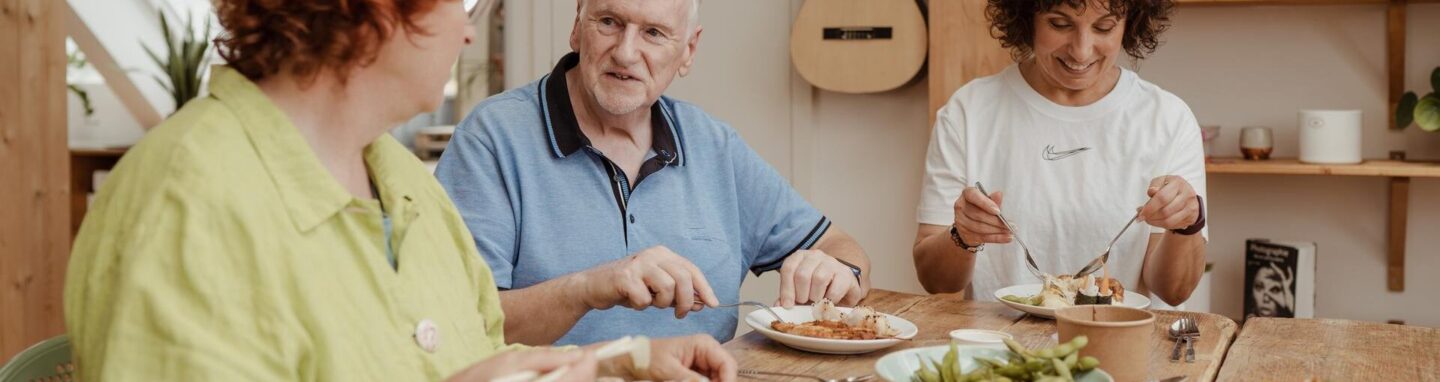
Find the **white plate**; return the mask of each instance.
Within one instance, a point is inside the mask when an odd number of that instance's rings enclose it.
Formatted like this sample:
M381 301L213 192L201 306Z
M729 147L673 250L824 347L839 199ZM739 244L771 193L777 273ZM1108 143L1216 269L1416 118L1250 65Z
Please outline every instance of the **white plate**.
M746 324L766 337L798 350L828 354L859 354L887 348L914 337L919 331L914 323L896 316L882 313L889 321L890 326L900 331L896 338L865 340L848 340L816 338L783 333L770 328L775 318L763 309L758 309L749 313L744 320ZM775 307L771 308L789 323L800 323L813 321L811 306L796 306L792 308ZM836 307L841 313L849 314L852 308Z
M941 360L949 350L949 345L936 346L907 349L890 353L877 360L875 367L876 374L886 380L893 382L910 382L913 374L920 366L920 359L931 360ZM1008 351L983 346L967 345L957 345L958 359L962 372L969 372L974 370L978 365L974 358L981 357L1003 359L1007 356ZM1100 369L1076 374L1074 379L1078 382L1114 382L1113 378L1107 373Z
M1055 309L1051 308L1028 305L1005 300L1001 297L1008 295L1014 295L1024 297L1032 296L1039 293L1044 285L1036 282L1035 284L1021 284L1000 289L994 292L994 298L1000 302L1014 309L1045 318L1054 318ZM1143 295L1126 289L1124 302L1120 305L1140 309L1144 309L1150 306L1150 299Z

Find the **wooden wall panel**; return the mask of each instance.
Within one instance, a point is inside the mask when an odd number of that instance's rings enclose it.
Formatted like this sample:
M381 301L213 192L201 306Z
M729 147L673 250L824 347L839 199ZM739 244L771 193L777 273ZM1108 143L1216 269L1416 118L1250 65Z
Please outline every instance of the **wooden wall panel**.
M991 37L989 25L984 14L986 0L929 0L929 11L930 46L928 70L930 123L933 127L935 113L956 90L973 79L997 73L1012 62L1009 51L1001 47L999 41Z
M69 164L66 117L65 58L63 1L45 0L0 0L0 360L6 360L29 345L64 332L61 296L65 266L70 244L69 209Z

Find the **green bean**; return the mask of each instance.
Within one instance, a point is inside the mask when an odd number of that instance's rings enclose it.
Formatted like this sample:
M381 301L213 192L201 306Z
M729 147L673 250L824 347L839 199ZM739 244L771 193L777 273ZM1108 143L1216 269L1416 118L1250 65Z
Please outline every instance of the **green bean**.
M1088 356L1080 357L1079 350L1089 344L1087 337L1077 336L1068 341L1049 348L1034 350L1028 349L1010 338L1004 341L1009 351L999 358L985 357L975 357L976 368L967 373L961 370L958 347L952 344L944 356L937 360L926 361L921 356L921 366L910 379L915 382L958 382L1003 380L1008 381L1073 381L1074 374L1095 369L1099 363L1098 359Z
M1001 375L1001 376L1018 379L1024 379L1028 374L1028 373L1024 366L1019 364L1011 364L996 369L996 373Z
M1048 348L1035 351L1035 356L1042 358L1054 358L1055 356L1054 352L1055 348Z
M1048 358L1062 358L1067 355L1075 351L1075 348L1069 343L1064 343L1066 344L1061 344L1049 350L1053 350L1053 356Z
M1051 361L1054 366L1056 371L1059 375L1061 377L1068 381L1073 381L1073 376L1068 368L1062 360L1058 359L1052 358Z
M929 364L924 358L917 355L920 360L921 367L915 375L922 382L940 382L939 376L935 371L930 369Z
M941 379L948 381L958 381L958 377L960 374L958 360L958 349L956 345L952 343L949 350L944 357L944 363L945 369Z
M1003 340L1007 347L1013 352L1021 355L1022 357L1026 357L1027 359L1032 356L1032 353L1022 345L1016 341L1010 338L1005 338Z
M1037 372L1042 370L1045 368L1047 363L1042 360L1038 359L1033 359L1026 362L1025 367L1027 371L1033 372Z

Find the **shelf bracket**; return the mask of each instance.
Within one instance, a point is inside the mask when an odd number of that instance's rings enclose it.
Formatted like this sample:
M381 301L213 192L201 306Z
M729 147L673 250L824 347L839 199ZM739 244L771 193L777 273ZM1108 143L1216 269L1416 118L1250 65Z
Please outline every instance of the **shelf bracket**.
M1408 203L1411 178L1407 177L1390 177L1390 183L1387 265L1387 282L1388 290L1394 292L1404 292L1406 239L1408 211Z
M1388 97L1387 122L1390 130L1404 128L1396 126L1395 119L1395 111L1404 92L1406 36L1406 11L1408 0L1389 0L1387 7L1386 30L1386 49L1387 67Z

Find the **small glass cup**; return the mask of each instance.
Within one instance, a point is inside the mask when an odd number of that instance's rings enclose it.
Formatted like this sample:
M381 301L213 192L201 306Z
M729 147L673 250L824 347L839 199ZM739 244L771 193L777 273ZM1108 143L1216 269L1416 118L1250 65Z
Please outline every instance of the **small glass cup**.
M1202 131L1202 139L1205 157L1208 163L1208 161L1215 156L1214 142L1220 134L1220 126L1216 125L1206 125L1201 127Z
M1268 160L1273 150L1273 135L1271 129L1267 127L1255 127L1244 127L1241 132L1240 141L1240 147L1242 154L1246 160Z

